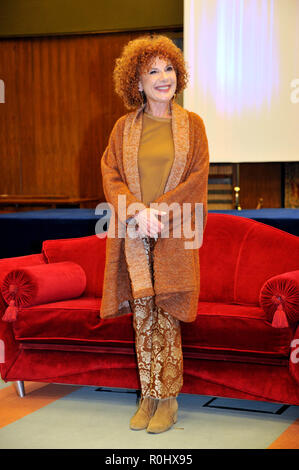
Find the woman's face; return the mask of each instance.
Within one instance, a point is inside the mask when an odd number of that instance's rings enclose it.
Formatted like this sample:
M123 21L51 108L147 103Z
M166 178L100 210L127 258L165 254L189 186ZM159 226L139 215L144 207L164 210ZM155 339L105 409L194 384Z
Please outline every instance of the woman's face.
M156 57L152 63L148 72L141 74L138 86L139 90L144 92L149 102L153 101L162 103L169 102L172 98L176 90L177 84L177 80L176 73L170 61L166 59L166 60Z

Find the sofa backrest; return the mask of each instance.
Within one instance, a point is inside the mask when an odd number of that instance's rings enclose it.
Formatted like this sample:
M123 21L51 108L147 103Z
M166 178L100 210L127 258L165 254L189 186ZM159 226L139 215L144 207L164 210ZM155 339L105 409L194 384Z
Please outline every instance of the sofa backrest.
M259 293L262 286L267 279L276 275L298 269L299 263L299 238L286 232L256 221L239 216L225 214L209 213L202 246L199 250L200 268L200 301L211 301L255 305L259 305ZM48 262L72 261L81 265L86 274L87 282L85 295L101 297L102 292L105 262L106 238L101 239L95 235L85 237L44 241L42 248L43 254Z
M95 235L77 238L50 240L43 241L42 251L48 263L52 263L64 261L72 261L80 265L86 273L86 287L84 295L89 296L101 297L104 275L104 271L106 258L105 254L106 248L106 238L100 238Z
M206 301L217 301L227 303L235 303L255 305L259 305L259 291L266 280L273 276L298 269L299 263L299 238L286 232L256 221L239 216L225 214L209 213L208 220L203 239L203 243L199 251L200 265L200 295L199 300Z

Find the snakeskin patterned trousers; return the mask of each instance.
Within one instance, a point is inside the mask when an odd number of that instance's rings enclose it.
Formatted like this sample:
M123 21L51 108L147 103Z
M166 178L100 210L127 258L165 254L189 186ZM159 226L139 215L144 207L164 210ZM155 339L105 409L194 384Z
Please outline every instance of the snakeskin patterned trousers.
M133 314L133 325L135 333L135 343L139 374L141 386L141 398L150 397L161 399L178 396L183 384L183 359L181 339L181 330L180 321L169 314L161 308L156 306L154 296L135 299L130 303ZM144 237L143 241L151 274L153 281L153 249L156 242L156 238Z

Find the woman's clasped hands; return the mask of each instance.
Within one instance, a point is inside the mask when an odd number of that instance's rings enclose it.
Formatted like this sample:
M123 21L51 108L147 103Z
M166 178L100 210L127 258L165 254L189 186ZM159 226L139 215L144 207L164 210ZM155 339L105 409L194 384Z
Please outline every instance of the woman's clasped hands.
M156 218L160 215L165 215L166 213L165 211L161 211L151 208L145 208L137 214L134 218L138 225L137 232L141 237L148 236L153 237L160 233L164 227L164 224Z

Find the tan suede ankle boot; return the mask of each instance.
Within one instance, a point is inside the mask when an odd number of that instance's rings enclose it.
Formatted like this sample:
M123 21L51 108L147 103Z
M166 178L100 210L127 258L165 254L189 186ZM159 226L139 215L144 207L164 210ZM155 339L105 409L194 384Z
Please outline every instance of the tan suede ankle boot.
M177 419L178 405L177 401L175 397L171 397L167 399L159 400L159 402L156 411L154 415L151 419L147 428L147 432L154 433L160 433L165 431L171 428L174 423L176 423Z
M149 422L156 410L158 400L154 398L150 397L146 397L140 400L139 406L136 412L130 421L130 428L134 430L141 430L147 428Z

